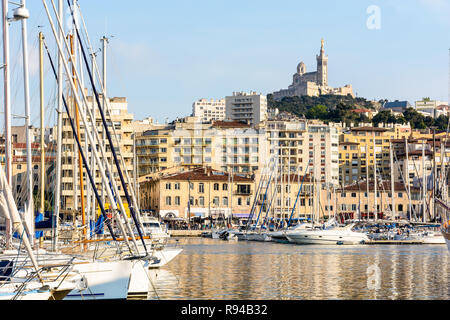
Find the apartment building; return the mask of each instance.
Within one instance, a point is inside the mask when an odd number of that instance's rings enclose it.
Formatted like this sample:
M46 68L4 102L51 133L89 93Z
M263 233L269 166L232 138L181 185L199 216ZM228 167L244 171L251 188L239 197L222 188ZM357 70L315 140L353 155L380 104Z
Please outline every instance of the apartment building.
M211 218L226 217L243 218L248 217L251 210L255 188L255 181L252 177L241 174L231 174L206 167L205 168L183 169L174 173L164 173L140 178L140 196L141 210L153 210L163 218L172 217L180 217L186 219L194 217Z
M395 219L405 219L411 214L417 217L421 215L423 202L420 188L414 187L410 187L410 197L408 194L408 190L403 183L397 182L394 183L394 208L392 205L392 194L390 181L377 181L376 194L374 180L369 180L369 184L365 181L357 182L343 187L336 190L337 213L349 219L373 219L376 217L379 219L390 217L395 213ZM427 210L431 210L427 206Z
M136 152L138 157L139 175L145 175L176 167L192 168L206 166L212 167L213 169L238 173L248 173L256 171L265 163L266 148L265 133L258 129L252 128L249 124L237 121L214 121L210 123L203 123L196 117L188 117L180 121L158 128L145 131L136 137Z
M339 165L338 161L339 151L339 146L338 148L340 127L334 124L324 124L318 121L304 120L291 121L283 120L268 120L259 127L265 128L269 146L269 152L270 156L278 154L281 170L285 173L295 173L316 175L318 179L323 180L329 184L337 184L339 180Z
M339 143L339 184L344 185L350 184L363 179L367 179L367 173L372 180L376 167L377 177L384 179L389 179L390 175L390 158L389 153L391 139L398 139L411 135L411 127L402 125L396 125L391 127L373 127L369 126L353 127L346 131L342 132Z
M192 106L192 116L199 117L201 121L205 122L209 122L215 120L224 120L226 116L225 108L225 99L210 99L210 100L202 98L194 102Z
M106 114L108 128L112 138L113 143L113 147L119 159L120 166L126 182L126 173L132 180L133 174L133 142L132 135L134 131L132 125L133 115L128 112L128 104L126 98L122 97L109 98L110 114ZM81 201L81 190L79 178L78 155L76 143L72 131L67 113L63 112L62 150L61 195L61 205L64 213L78 212ZM101 117L93 97L89 95L88 102L95 111L95 125L99 133L99 138L104 141L106 159L101 159L112 165L114 178L118 184L118 188L126 209L129 205L125 200L123 189L120 183L118 172L115 166L110 145L107 140ZM102 199L107 199L106 192L102 191L102 181L98 166L94 162L94 156L88 143L83 123L80 119L80 129L81 143L85 148L83 149L87 158L91 161L90 166L95 182L97 189L102 195ZM83 172L83 182L85 198L87 198L87 188L91 188L86 172ZM69 108L73 110L72 99L69 99ZM90 132L95 137L92 127L89 127ZM99 143L97 140L96 149L100 150ZM103 102L102 95L99 100ZM107 202L105 208L109 207ZM72 111L71 116L75 115ZM124 167L121 159L123 159Z
M250 92L233 92L232 96L225 96L226 112L226 119L231 120L248 122L249 123L255 125L267 118L267 97L264 95L252 91Z

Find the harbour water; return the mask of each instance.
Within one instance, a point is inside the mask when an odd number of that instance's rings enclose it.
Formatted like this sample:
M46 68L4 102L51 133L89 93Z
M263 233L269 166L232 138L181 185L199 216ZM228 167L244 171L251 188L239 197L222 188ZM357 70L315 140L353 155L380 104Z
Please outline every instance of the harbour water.
M147 299L191 299L220 300L224 299L239 300L263 299L268 300L321 299L397 299L401 300L418 299L445 300L450 298L450 257L446 245L357 245L353 246L341 245L325 246L285 244L269 242L235 241L226 241L204 238L181 238L177 240L171 238L172 243L176 241L185 249L179 256L162 269L151 271L152 281Z

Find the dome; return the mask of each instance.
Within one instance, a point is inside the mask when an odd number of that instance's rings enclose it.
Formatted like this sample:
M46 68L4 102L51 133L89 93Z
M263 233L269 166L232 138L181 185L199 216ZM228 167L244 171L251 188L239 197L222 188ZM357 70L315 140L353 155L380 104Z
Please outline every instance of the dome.
M300 62L297 67L297 73L301 75L305 73L306 73L306 67L304 63L302 62Z

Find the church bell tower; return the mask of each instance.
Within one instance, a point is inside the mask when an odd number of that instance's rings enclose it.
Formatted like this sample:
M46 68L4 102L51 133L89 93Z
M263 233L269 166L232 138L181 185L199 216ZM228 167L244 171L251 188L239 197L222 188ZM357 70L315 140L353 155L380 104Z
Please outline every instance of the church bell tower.
M321 46L320 55L316 55L317 65L317 76L316 83L320 86L328 86L328 57L324 52L324 41L322 38L321 42Z

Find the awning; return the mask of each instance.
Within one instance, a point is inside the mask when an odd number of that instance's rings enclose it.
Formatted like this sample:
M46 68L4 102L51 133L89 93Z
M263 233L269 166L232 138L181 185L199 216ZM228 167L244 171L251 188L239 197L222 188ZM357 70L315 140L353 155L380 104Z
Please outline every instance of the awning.
M233 213L233 217L240 218L248 218L250 214L251 213Z

